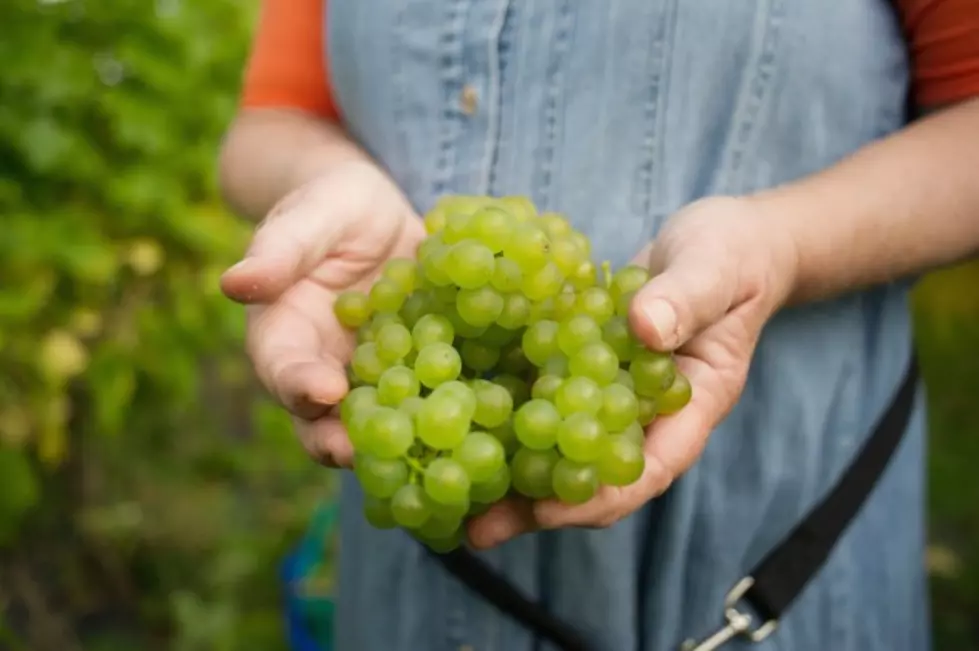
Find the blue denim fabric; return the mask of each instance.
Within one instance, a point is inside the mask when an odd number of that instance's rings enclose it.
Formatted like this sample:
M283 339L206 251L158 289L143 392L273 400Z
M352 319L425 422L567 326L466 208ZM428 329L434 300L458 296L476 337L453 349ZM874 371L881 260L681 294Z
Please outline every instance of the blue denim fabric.
M592 239L595 259L624 263L655 235L667 215L705 195L752 192L812 173L904 125L908 75L905 47L891 6L883 0L365 0L330 0L327 21L331 76L350 131L385 166L421 211L443 193L526 194L542 209L562 211ZM570 530L523 537L482 555L520 587L581 628L601 651L673 651L688 637L710 634L720 621L723 596L824 494L855 453L902 377L909 349L908 285L902 283L782 312L765 328L740 405L714 432L702 458L665 496L607 530ZM818 576L769 639L753 647L761 651L921 651L929 648L923 553L924 418L920 404L909 433L881 484ZM548 648L448 576L402 532L372 530L360 514L361 493L348 475L343 486L341 561L336 647L340 651L534 651ZM463 94L476 99L467 111ZM739 640L730 649L750 648Z

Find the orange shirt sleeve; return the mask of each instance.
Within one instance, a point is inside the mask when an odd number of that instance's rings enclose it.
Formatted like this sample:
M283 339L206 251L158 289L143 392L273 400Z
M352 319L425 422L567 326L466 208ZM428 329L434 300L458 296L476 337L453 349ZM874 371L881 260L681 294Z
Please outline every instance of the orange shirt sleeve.
M301 109L330 120L339 121L339 112L331 92L324 46L325 0L262 0L260 15L244 77L241 102L244 107L287 107Z
M928 107L956 102L979 95L979 0L897 0L909 44L913 68L914 95L918 105Z

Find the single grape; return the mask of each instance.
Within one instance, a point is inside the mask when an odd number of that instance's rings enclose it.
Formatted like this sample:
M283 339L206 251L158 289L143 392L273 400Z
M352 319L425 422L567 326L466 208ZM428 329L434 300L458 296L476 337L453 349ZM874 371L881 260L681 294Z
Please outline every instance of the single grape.
M338 320L344 327L352 329L359 327L368 321L372 312L369 297L362 292L350 290L338 294L334 306L334 312Z
M427 290L415 290L406 300L399 313L403 320L405 326L412 329L423 316L432 312L435 308L435 299L431 291Z
M582 376L572 376L563 382L555 394L555 406L562 416L566 417L576 412L581 412L594 415L598 414L603 403L603 395L601 387L592 379Z
M375 343L370 342L359 345L354 351L351 361L351 366L357 378L367 384L375 384L379 381L381 374L387 369L387 364L379 357Z
M459 376L462 366L462 362L459 354L451 345L439 342L430 344L421 349L418 353L414 368L418 380L426 387L433 388L442 383L454 380Z
M426 232L430 235L438 233L444 229L447 219L448 210L438 201L433 208L423 217L423 222Z
M615 304L612 297L607 290L601 287L590 287L585 289L577 296L577 300L575 308L578 313L590 316L594 321L600 325L604 324L615 315Z
M546 320L540 320L529 326L524 332L522 339L522 348L527 359L537 366L543 365L550 357L558 352L558 335L560 326L557 322Z
M626 265L613 274L610 288L610 292L614 301L624 295L631 294L639 290L649 279L649 274L646 268L636 265Z
M584 345L569 357L569 370L572 375L589 377L602 386L613 383L619 369L619 361L611 347L603 341L596 341Z
M352 389L344 398L341 403L340 412L341 422L345 425L349 424L354 414L363 409L378 406L379 402L378 390L371 386L367 385Z
M468 225L468 234L480 242L494 253L498 253L502 251L505 244L511 236L516 220L506 211L494 206L487 206L476 212L472 217Z
M557 461L554 467L552 477L552 486L554 493L558 499L565 503L574 505L586 502L594 496L599 487L598 476L594 465L579 463L567 458L563 458Z
M524 275L521 285L521 290L530 300L537 301L558 295L564 283L564 276L556 265L551 262L546 262L543 266Z
M523 222L517 224L513 231L513 235L506 243L503 250L504 256L516 262L525 273L536 271L547 263L550 245L548 237L540 227L532 222Z
M430 463L424 474L424 489L429 498L438 503L446 505L463 504L468 508L468 497L471 481L464 467L457 461L447 458L437 458Z
M411 334L415 349L419 351L432 344L439 343L452 344L455 336L454 328L447 318L438 314L426 314L417 321L412 329Z
M466 239L454 244L447 257L445 269L454 283L464 289L473 289L485 285L489 282L494 270L495 265L493 252L487 247L474 240Z
M381 499L389 499L402 486L408 483L409 472L406 463L400 459L384 459L371 455L363 454L356 457L354 463L354 472L365 493Z
M504 306L504 300L501 294L488 285L472 289L463 289L458 292L456 303L456 308L461 318L471 325L477 327L487 327L495 321L502 313Z
M597 416L608 431L613 432L623 430L631 423L636 421L639 415L639 406L637 398L631 389L616 383L603 387L603 404Z
M548 358L540 368L541 375L553 375L564 379L570 375L569 366L569 361L567 357L560 352Z
M550 235L551 243L551 253L552 259L564 276L570 276L574 274L585 259L576 242L571 238L564 235Z
M597 273L597 269L594 264L589 260L585 260L578 268L575 273L568 277L569 282L578 290L583 290L595 286L598 282Z
M596 417L588 413L578 412L570 415L563 420L557 431L557 443L559 451L567 458L582 463L588 463L594 460L599 454L601 442L607 434L606 429Z
M445 243L450 245L455 244L469 237L469 228L471 221L471 215L464 212L455 212L448 215L442 233L442 238Z
M358 344L373 342L375 338L375 332L370 323L368 322L358 328L356 335L356 343Z
M552 314L553 320L561 322L569 318L574 314L577 301L577 296L573 288L569 289L563 289L554 299Z
M572 231L571 225L561 214L553 212L546 212L541 214L538 219L538 225L552 238L569 235Z
M490 283L494 288L502 293L508 293L517 291L521 285L523 273L519 265L511 259L504 257L497 257L494 261L494 269L491 278Z
M392 258L386 262L382 274L383 277L389 279L399 286L406 295L410 294L416 289L418 281L418 266L416 261L408 258Z
M381 459L395 459L404 456L414 441L414 430L411 418L399 410L389 407L378 407L373 409L365 427L364 438L364 447L366 452Z
M407 484L398 489L391 499L390 507L393 518L398 525L410 529L415 529L422 526L432 514L425 491L418 484Z
M630 364L629 369L634 381L634 389L637 394L647 397L657 397L663 394L673 383L676 376L676 366L670 354L647 350L646 349L637 352Z
M619 295L615 300L616 302L616 316L623 318L628 318L631 306L632 300L636 292L628 292Z
M496 199L495 203L502 208L508 211L515 219L523 221L534 218L537 214L536 208L533 203L528 197L521 195L511 195Z
M388 323L379 330L374 341L378 357L387 364L394 363L403 358L412 348L412 337L410 332L404 325L397 323Z
M516 491L533 499L543 499L553 495L552 474L556 463L561 459L556 449L534 450L526 447L522 447L516 451L510 464L511 484Z
M364 495L363 510L365 520L375 528L380 529L392 529L396 527L398 523L394 519L389 500L379 498L369 495Z
M505 295L503 308L497 319L497 323L503 328L511 330L515 330L526 325L530 314L532 302L525 295L517 293Z
M371 288L369 294L369 302L372 309L376 312L382 312L395 313L399 311L407 298L407 293L395 281L382 277Z
M472 482L488 481L498 470L506 465L505 451L500 441L490 434L483 432L471 432L452 453L452 458L463 467Z
M464 365L468 368L481 373L493 369L499 360L500 356L500 351L498 348L489 346L475 339L468 339L463 341L460 347L460 353Z
M521 406L514 414L514 429L519 440L527 448L538 450L546 449L555 445L558 428L561 423L561 415L552 403L545 400L532 399Z
M614 316L605 322L602 328L602 340L612 348L617 358L621 361L630 361L636 351L637 347L626 319L618 316Z
M619 487L629 485L639 479L645 467L645 462L642 449L632 438L624 435L606 437L602 443L601 449L596 462L598 477L602 484Z
M670 387L662 394L657 398L658 414L667 415L676 413L690 402L692 395L692 388L687 378L682 373L676 372L674 380Z
M618 432L612 433L613 436L619 436L627 438L641 448L645 445L645 431L638 421L634 421L625 427L622 431Z
M419 410L426 400L418 396L410 397L405 399L398 405L398 409L414 420Z
M384 371L379 380L376 391L376 398L379 404L390 407L397 407L405 400L409 398L419 396L420 390L420 384L413 371L405 366L393 366Z
M445 307L444 312L444 316L450 321L457 336L465 338L476 338L482 336L487 330L489 326L476 326L471 324L462 318L454 304Z
M515 408L526 402L529 398L530 392L528 384L523 380L515 376L505 374L501 374L493 377L491 381L495 384L502 386L510 393Z
M415 533L425 541L438 541L450 538L460 531L462 521L460 516L444 516L433 511L432 515ZM432 507L438 506L431 503Z
M431 510L433 517L437 517L444 520L449 520L460 521L467 513L470 507L470 499L469 501L468 493L463 501L450 504L445 504L429 500Z
M587 259L591 257L591 245L588 238L583 232L571 230L567 236L574 240L578 247L582 252L583 256Z
M374 314L369 325L373 331L375 339L384 326L390 324L399 324L404 325L403 321L397 312L380 312Z
M630 373L625 369L620 368L617 372L615 383L624 386L632 391L634 387L634 382Z
M462 405L462 412L467 419L471 419L477 408L477 397L474 389L465 383L457 380L453 380L442 384L433 390L429 397L441 398L442 397L450 398L458 402Z
M503 446L508 458L514 454L521 446L513 428L511 419L498 427L490 429L488 433L498 439Z
M431 551L437 554L446 554L461 547L465 539L463 531L460 526L450 536L442 538L432 539L427 539L423 542Z
M658 408L657 399L643 396L637 395L638 408L639 414L637 421L644 427L648 425L654 420L658 413Z
M479 482L475 481L471 484L469 497L472 503L486 505L492 504L502 499L507 493L510 487L510 469L504 461L498 468L494 474L487 479Z
M475 396L475 406L473 421L482 426L490 429L498 427L506 423L512 413L513 407L513 399L509 392L503 387L486 380L473 380L472 385L472 390Z
M451 450L460 444L469 432L472 412L467 404L454 395L433 395L426 398L415 415L415 432L417 437L428 446L437 450Z
M563 384L563 378L552 375L542 375L532 384L531 393L532 398L554 402L557 390Z
M589 315L574 315L559 324L557 335L557 345L563 353L570 356L586 344L601 340L602 332L600 327Z
M447 271L448 262L451 246L447 244L438 244L430 247L425 257L421 258L423 275L426 281L437 287L445 286L451 284L452 280Z
M351 414L349 422L345 424L350 442L355 451L366 451L368 438L367 425L373 412L380 405L370 405L364 404Z

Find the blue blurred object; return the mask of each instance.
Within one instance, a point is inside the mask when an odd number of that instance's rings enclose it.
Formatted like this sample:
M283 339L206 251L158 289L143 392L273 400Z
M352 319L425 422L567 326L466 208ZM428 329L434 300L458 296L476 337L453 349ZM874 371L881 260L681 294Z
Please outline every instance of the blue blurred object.
M332 647L334 607L333 597L308 594L304 587L304 582L322 561L325 541L332 536L337 516L337 505L333 501L323 505L315 512L310 526L303 538L293 551L283 561L280 568L280 574L285 596L285 619L291 651L331 651Z

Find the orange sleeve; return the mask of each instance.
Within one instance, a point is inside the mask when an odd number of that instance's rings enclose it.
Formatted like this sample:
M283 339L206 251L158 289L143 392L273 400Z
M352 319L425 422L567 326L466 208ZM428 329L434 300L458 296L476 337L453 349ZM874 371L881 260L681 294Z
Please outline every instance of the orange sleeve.
M914 95L918 105L928 107L955 102L979 95L979 0L898 0L903 25L909 41L913 70Z
M261 10L243 82L241 102L244 107L283 107L298 108L335 121L340 119L330 88L324 42L326 0L262 0Z

